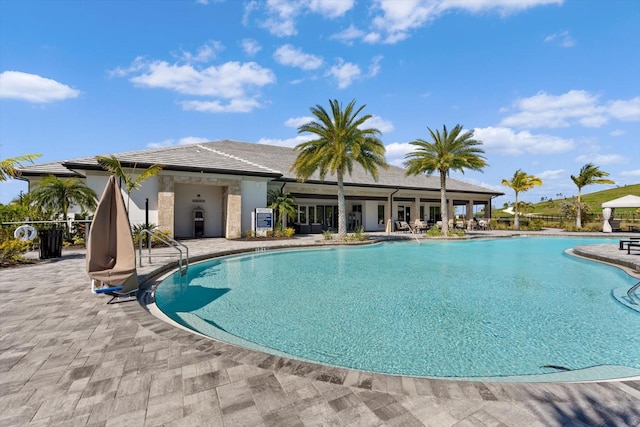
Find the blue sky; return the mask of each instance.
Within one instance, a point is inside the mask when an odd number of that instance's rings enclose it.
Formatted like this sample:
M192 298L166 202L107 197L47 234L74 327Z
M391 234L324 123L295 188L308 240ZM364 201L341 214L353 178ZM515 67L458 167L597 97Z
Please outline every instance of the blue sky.
M595 163L620 186L640 183L640 2L629 0L433 0L106 1L2 0L0 4L0 155L2 159L28 153L42 153L41 162L219 139L293 146L309 137L297 134L297 127L311 118L309 108L336 98L345 105L354 98L374 118L367 123L381 130L389 163L401 166L413 140L429 138L428 130L461 124L483 142L489 166L482 172L454 173L450 176L506 192L497 202L513 201L513 194L499 183L519 169L542 178L544 185L521 195L527 201L578 193L571 179L587 161ZM0 202L7 203L27 186L22 182L13 180L0 184ZM608 186L589 186L583 192L598 191Z

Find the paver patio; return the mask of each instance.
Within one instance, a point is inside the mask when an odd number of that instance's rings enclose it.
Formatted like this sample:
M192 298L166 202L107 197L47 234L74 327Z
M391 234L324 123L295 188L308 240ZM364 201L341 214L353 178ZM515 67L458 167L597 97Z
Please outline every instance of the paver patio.
M27 266L0 270L0 426L58 426L153 426L157 425L258 426L570 426L640 426L640 380L582 383L520 383L464 382L387 376L327 367L284 359L210 340L170 326L148 313L137 301L106 305L108 297L90 294L83 250L64 250L62 258ZM192 257L251 248L256 243L211 239L187 241ZM295 238L290 244L302 245L315 244L318 235ZM139 272L148 274L159 266L144 266ZM260 246L276 245L281 242L262 242Z

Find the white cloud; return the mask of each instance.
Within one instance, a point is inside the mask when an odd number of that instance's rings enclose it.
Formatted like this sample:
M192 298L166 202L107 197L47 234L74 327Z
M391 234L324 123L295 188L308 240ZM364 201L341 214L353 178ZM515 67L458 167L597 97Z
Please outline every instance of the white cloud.
M367 36L369 43L379 41L390 44L398 42L408 37L410 32L431 22L446 12L460 10L464 12L476 13L496 11L502 15L518 12L530 8L550 4L561 4L563 0L427 0L413 0L409 1L385 0L376 0L374 6L378 13L372 21L372 26L375 30Z
M544 42L549 43L553 43L558 45L561 47L571 47L575 46L575 41L570 35L568 31L564 31L559 33L555 33L545 37Z
M560 95L550 95L544 92L540 92L532 97L518 99L514 104L514 108L519 111L505 118L500 122L500 126L510 126L524 128L539 128L543 127L550 128L567 127L577 124L587 127L599 128L613 118L626 121L635 121L640 120L640 97L627 100L616 100L603 104L599 103L599 97L583 90L572 90ZM506 112L507 110L501 108L501 112Z
M233 98L243 96L249 87L254 86L260 87L275 82L275 76L271 70L264 68L253 62L246 63L228 62L216 67L212 66L202 69L197 69L190 65L182 65L170 64L164 61L156 61L147 64L145 72L130 79L133 83L141 86L153 88L161 88L175 91L182 94L205 96L218 96L226 98Z
M590 153L576 157L576 162L585 163L594 163L600 165L623 163L627 160L624 156L616 154L602 154Z
M275 82L275 75L270 69L264 68L254 62L243 63L235 62L229 62L216 66L211 66L204 68L191 65L170 64L165 61L147 61L141 58L137 58L128 69L119 68L110 74L120 77L131 76L130 81L140 87L167 89L181 94L207 97L215 99L202 101L190 100L180 102L184 109L211 112L248 112L260 106L258 89L264 86Z
M625 135L627 133L623 130L618 129L610 132L609 135L613 137L617 137Z
M217 53L223 51L224 47L221 42L213 40L198 48L195 54L187 51L181 51L180 55L177 55L181 60L187 63L198 62L206 62L210 61L216 57Z
M318 13L328 18L335 18L339 17L343 15L348 11L352 9L355 3L355 0L311 0L308 6L311 11Z
M147 144L147 147L152 148L161 148L173 146L178 145L186 145L190 144L199 143L210 142L211 140L207 138L198 137L194 137L190 136L191 137L184 137L177 140L173 139L167 139L163 141L157 142L152 142Z
M299 117L291 118L285 121L285 126L295 128L297 128L303 125L315 120L315 118L310 116L302 116L304 117Z
M253 56L259 52L262 48L256 40L247 38L242 40L241 43L244 52L249 56Z
M482 141L484 148L488 151L494 151L506 155L517 156L525 154L556 154L566 152L570 150L574 147L574 142L570 139L566 139L550 135L540 134L533 134L527 131L515 132L511 129L503 127L474 128L474 138Z
M338 33L331 35L330 38L331 39L340 41L348 45L352 44L354 40L361 38L367 33L357 28L352 24L348 28Z
M386 152L385 156L388 163L395 166L402 167L406 159L405 158L406 154L414 150L414 146L408 143L402 143L394 142L385 146Z
M378 116L372 115L372 117L364 123L366 128L375 128L379 130L383 134L392 132L394 129L393 123Z
M360 69L357 65L352 63L346 62L340 58L338 60L338 64L331 67L327 74L335 78L338 82L338 88L343 89L351 85L354 80L360 78L362 73Z
M372 77L376 76L379 72L381 68L380 63L382 61L383 57L382 55L378 55L374 57L373 57L369 66L369 72L367 76Z
M17 71L5 71L0 74L0 98L15 99L35 103L48 103L77 97L80 95L80 91L51 79L45 78L35 74L31 74Z
M622 176L629 177L640 177L640 169L635 170L625 171L620 172L621 177Z
M275 60L280 64L300 68L304 70L313 70L319 68L323 65L323 58L311 54L307 54L289 44L285 44L277 49L273 55Z
M272 145L288 147L294 147L299 144L305 142L312 140L316 136L312 135L299 135L293 138L285 139L262 138L256 143L261 144Z
M611 101L608 105L609 114L614 117L620 120L625 121L640 121L640 97L636 97L629 100L621 100Z
M255 12L263 12L265 16L257 18L260 26L266 29L275 36L284 37L292 36L297 34L296 21L298 17L309 12L318 14L326 18L333 19L342 16L354 6L356 0L312 0L302 1L280 0L268 0L264 2L251 1L245 7L245 16L243 20L244 24L249 26L249 15Z
M544 181L547 180L552 180L565 179L567 175L567 172L563 169L559 169L557 170L548 170L538 173L535 175Z
M254 99L246 99L236 98L225 104L219 101L197 101L193 100L189 101L185 101L181 103L184 110L190 110L202 112L219 113L243 113L250 112L259 107L260 107L260 103Z

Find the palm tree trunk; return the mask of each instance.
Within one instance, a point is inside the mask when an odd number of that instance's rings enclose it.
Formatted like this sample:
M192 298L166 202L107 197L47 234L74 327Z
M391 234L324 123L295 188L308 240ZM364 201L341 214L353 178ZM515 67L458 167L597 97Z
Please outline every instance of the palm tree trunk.
M519 216L518 207L518 192L515 193L514 218L514 230L520 230Z
M582 229L581 218L581 190L582 189L578 188L578 198L577 209L576 228L580 229L581 227Z
M337 174L338 188L338 233L339 237L345 237L347 234L346 211L345 196L344 191L343 172L338 170Z
M440 170L440 178L441 208L442 230L442 234L447 235L449 230L448 223L448 209L446 193L446 173Z

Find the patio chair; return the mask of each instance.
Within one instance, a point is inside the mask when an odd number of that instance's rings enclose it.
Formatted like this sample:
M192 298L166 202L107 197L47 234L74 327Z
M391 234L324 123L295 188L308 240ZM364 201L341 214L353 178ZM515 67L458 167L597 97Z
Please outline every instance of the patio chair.
M423 221L416 219L414 223L414 230L418 232L426 231L429 228L427 223Z
M640 251L640 241L633 241L635 242L628 243L627 246L627 254L629 254L630 255L632 250L635 251Z
M640 243L640 237L638 238L632 237L630 238L624 239L620 239L619 242L619 250L624 250L626 245L634 243Z
M413 231L409 225L409 224L404 221L395 221L395 231L409 232L413 232Z

